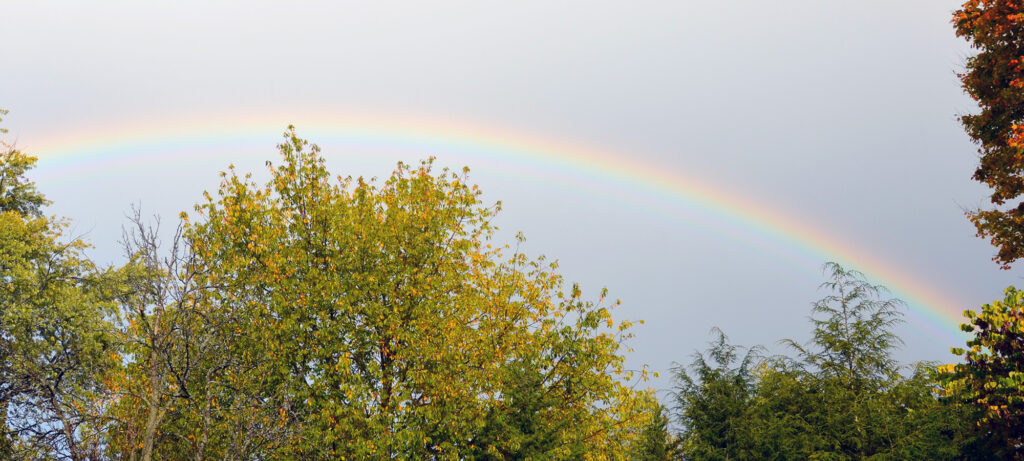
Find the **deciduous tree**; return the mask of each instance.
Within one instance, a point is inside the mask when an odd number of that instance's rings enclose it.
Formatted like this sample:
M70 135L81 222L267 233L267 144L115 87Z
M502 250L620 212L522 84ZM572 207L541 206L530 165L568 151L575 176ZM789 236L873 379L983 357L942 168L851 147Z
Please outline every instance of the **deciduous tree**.
M317 148L289 132L281 146L282 164L268 164L271 180L262 186L233 171L226 173L220 190L197 208L198 219L185 230L201 267L202 303L220 325L232 358L203 397L218 407L216 441L208 444L206 457L335 459L352 458L456 459L461 457L545 459L624 457L652 415L647 394L629 387L620 343L629 336L629 322L614 322L609 309L619 303L587 302L578 287L564 284L553 263L529 259L512 246L491 244L496 206L482 206L478 188L468 183L466 172L434 171L431 160L414 167L403 164L383 182L331 177ZM163 448L164 453L189 450L185 438ZM193 422L201 419L193 407L183 407L180 417Z
M982 306L982 312L966 311L965 315L971 323L962 325L963 330L975 336L966 342L967 348L953 348L952 353L963 357L964 362L943 367L945 373L943 384L947 398L953 402L975 408L977 412L979 446L993 448L1003 458L1024 459L1024 376L1024 293L1010 286L1005 292L1005 298Z
M999 250L995 259L1006 268L1024 254L1024 203L1016 199L1024 192L1024 20L1024 5L1016 0L968 0L954 15L953 21L957 35L965 38L979 52L967 60L966 71L960 75L964 90L980 105L980 113L965 115L960 118L968 134L979 146L980 164L972 177L992 188L991 201L997 208L972 211L968 215L977 228L979 236L988 237ZM999 207L1009 202L1011 207Z
M103 417L111 397L107 386L109 371L117 367L116 343L109 319L112 310L107 277L83 256L84 241L63 236L65 223L42 215L41 207L48 202L23 175L33 167L36 159L4 144L0 153L0 360L0 412L4 421L4 446L14 456L27 459L56 458L81 460L98 455L106 422Z
M119 422L108 438L108 451L123 458L147 461L154 458L154 449L161 423L178 408L195 404L199 382L194 375L202 371L217 372L203 369L221 358L215 329L198 302L194 257L179 225L166 247L162 246L158 217L154 226L144 223L140 210L134 209L129 228L123 232L123 244L128 263L117 272L119 287L117 297L121 327L120 340L126 358L123 370L116 380L119 399L110 416ZM165 426L161 435L166 438L183 437L172 428ZM194 442L203 443L201 437Z

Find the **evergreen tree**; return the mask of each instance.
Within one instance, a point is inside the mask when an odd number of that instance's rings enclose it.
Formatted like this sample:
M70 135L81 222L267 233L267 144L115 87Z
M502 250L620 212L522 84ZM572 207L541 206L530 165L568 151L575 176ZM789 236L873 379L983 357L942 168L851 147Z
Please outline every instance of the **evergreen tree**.
M752 441L747 413L752 400L756 383L753 367L758 359L758 348L744 350L741 346L730 345L724 332L716 328L714 332L717 336L705 353L696 353L689 367L676 367L675 374L677 415L683 430L681 437L682 451L688 459L711 460L731 460L749 458Z
M868 283L862 275L830 262L825 267L831 278L821 286L833 293L813 304L812 339L806 344L784 340L796 352L795 357L770 357L753 364L749 353L739 360L740 347L727 344L722 334L707 353L716 362L712 366L700 353L690 369L697 375L693 379L684 372L677 374L677 392L680 397L679 414L683 429L683 450L688 459L700 460L905 459L956 459L964 442L962 416L936 400L935 381L930 365L918 365L909 376L903 376L891 353L899 342L891 330L899 321L899 301L884 298L884 288Z

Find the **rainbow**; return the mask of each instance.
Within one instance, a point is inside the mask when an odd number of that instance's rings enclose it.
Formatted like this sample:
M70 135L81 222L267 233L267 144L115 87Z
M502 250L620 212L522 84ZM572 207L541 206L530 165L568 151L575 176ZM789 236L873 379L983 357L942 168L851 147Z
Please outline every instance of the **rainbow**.
M530 170L540 170L596 187L614 187L645 203L641 205L691 221L702 221L745 238L810 267L818 268L822 262L831 260L861 271L870 279L891 288L893 294L907 302L913 320L927 324L932 331L947 338L963 338L956 327L961 323L960 308L952 299L888 261L879 258L860 248L855 248L810 223L754 200L683 174L597 148L553 140L475 123L447 121L436 118L368 114L349 115L304 111L292 119L302 137L321 143L333 142L420 152L424 156L439 152L453 153L470 159ZM40 157L38 173L43 176L71 174L91 166L150 160L157 156L181 158L184 152L243 145L273 146L280 141L284 126L280 117L273 118L249 114L234 113L168 118L81 129L27 145L23 143L18 147Z

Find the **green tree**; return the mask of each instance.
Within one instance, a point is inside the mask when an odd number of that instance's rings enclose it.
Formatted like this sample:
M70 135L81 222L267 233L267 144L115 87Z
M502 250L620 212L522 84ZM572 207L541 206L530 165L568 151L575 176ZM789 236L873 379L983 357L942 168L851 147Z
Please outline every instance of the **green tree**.
M34 166L36 159L6 145L0 156L0 347L0 374L0 411L5 419L4 434L6 448L13 456L29 459L62 458L80 460L98 455L105 423L102 417L111 398L106 384L108 372L117 366L116 344L110 323L109 282L102 271L93 266L82 254L86 244L80 240L63 238L64 222L42 217L41 207L48 202L23 175Z
M979 236L989 237L998 250L996 260L1006 268L1024 254L1024 202L1019 202L1009 208L998 207L1018 198L1024 190L1024 88L1024 23L1020 19L1024 9L1017 0L968 0L955 12L953 20L957 35L964 38L979 52L967 60L966 71L960 75L964 90L980 105L980 113L959 117L969 136L979 145L980 164L972 177L992 188L991 201L997 208L969 212L968 215L977 228Z
M670 461L683 459L681 448L682 440L670 432L670 422L665 409L658 403L649 422L643 429L639 439L632 450L629 458L638 461Z
M975 409L973 416L977 422L975 443L979 451L992 450L1003 459L1024 459L1024 360L1024 293L1010 286L1005 291L1005 298L982 306L982 312L966 311L965 315L971 322L960 327L975 336L966 342L967 348L953 348L951 352L964 358L964 362L943 367L943 385L947 399L960 405Z
M892 331L893 327L902 320L898 307L903 303L896 299L881 299L886 288L868 283L861 273L845 269L838 264L829 262L825 266L825 271L830 273L830 280L820 286L834 293L812 304L812 341L807 347L792 340L783 341L795 350L799 359L823 376L837 378L849 384L852 389L859 390L873 382L885 382L892 378L898 367L891 354L900 341Z
M900 300L885 298L886 288L868 283L862 273L845 269L836 263L826 263L825 268L831 278L821 286L834 293L814 303L812 309L813 334L809 345L803 346L791 340L784 340L798 355L787 373L807 386L801 397L813 405L803 407L809 412L800 415L801 422L816 428L816 439L805 444L812 452L810 456L825 459L865 459L871 457L895 459L941 459L953 456L958 434L958 421L943 417L934 392L934 382L926 366L917 366L910 377L901 376L899 365L891 355L900 342L891 329L901 321Z
M681 439L682 450L687 459L706 460L730 460L750 458L752 440L747 413L754 394L756 379L753 368L759 357L759 348L746 349L729 344L724 333L717 328L713 330L717 336L705 353L694 353L694 359L688 368L679 366L674 370L675 396L679 421L683 428Z
M225 174L220 190L196 209L200 219L184 231L197 259L198 302L229 356L208 382L192 384L195 405L183 405L167 415L164 426L178 435L158 441L153 453L165 458L220 458L248 459L272 457L311 459L365 458L454 459L473 456L514 459L624 458L651 415L647 393L628 388L620 344L628 337L629 322L613 322L607 303L585 301L579 288L564 284L553 263L528 259L514 247L492 245L492 220L499 206L482 206L478 188L467 183L466 172L434 171L430 160L414 168L403 164L383 183L350 178L332 179L317 148L289 132L281 147L282 165L268 164L271 178L263 187L232 171ZM199 454L193 441L204 437L210 440ZM215 410L205 416L197 409L205 405Z
M3 167L0 171L0 210L15 212L24 215L38 218L42 217L42 207L49 203L42 194L37 191L34 183L25 177L25 173L34 167L36 158L23 154L12 146L0 139L0 155L2 155ZM0 121L9 112L0 108ZM4 128L0 128L0 135L8 131Z
M790 359L785 357L776 357L767 360L756 368L757 383L753 398L745 415L751 426L749 433L753 439L750 443L753 447L751 456L745 459L766 459L789 460L811 459L812 455L823 453L826 447L823 436L826 432L818 417L825 407L822 397L821 383L816 378Z
M550 389L537 363L518 363L501 370L504 377L501 387L502 399L489 407L483 428L472 437L474 442L473 456L480 459L541 459L546 455L564 443L560 434L570 429L571 421L551 417L561 410L562 397ZM574 450L583 448L578 446Z
M883 433L875 426L882 421L874 413L881 410L874 405L898 378L898 367L890 355L899 340L890 330L899 321L898 300L881 298L885 288L867 283L861 273L847 270L834 263L826 263L825 270L831 273L831 279L821 285L834 293L814 303L812 309L813 336L810 345L804 346L790 340L783 341L796 351L799 368L810 372L804 379L814 382L816 395L820 397L823 412L818 415L826 445L832 450L852 458L884 451L887 442L877 437Z
M697 377L679 376L677 383L685 453L689 459L811 459L834 460L871 459L956 459L964 440L961 416L936 400L933 368L925 364L915 367L909 376L902 376L891 354L898 341L891 330L899 320L898 301L884 298L884 288L868 283L861 274L829 262L825 267L831 278L821 286L833 293L813 304L812 340L804 346L791 340L782 341L794 349L796 357L771 357L754 363L749 353L739 360L740 347L728 345L722 335L708 352L716 364L710 365L700 354L691 367Z

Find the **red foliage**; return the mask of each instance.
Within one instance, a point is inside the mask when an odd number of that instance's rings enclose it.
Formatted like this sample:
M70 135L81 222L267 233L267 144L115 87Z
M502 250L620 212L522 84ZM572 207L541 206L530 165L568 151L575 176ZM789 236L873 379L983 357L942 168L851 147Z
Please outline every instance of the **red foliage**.
M1024 89L1024 2L1017 0L968 0L954 15L953 21L957 35L966 38L979 53L968 59L965 73L960 75L964 90L977 102L981 109L980 113L962 116L961 120L967 132L979 146L980 164L972 177L992 188L991 200L994 205L1003 205L1024 193ZM1024 255L1024 202L1019 202L1015 208L970 211L968 215L977 228L979 236L991 238L992 242L1000 250L994 259L1006 267Z

